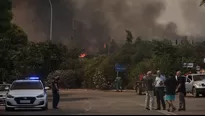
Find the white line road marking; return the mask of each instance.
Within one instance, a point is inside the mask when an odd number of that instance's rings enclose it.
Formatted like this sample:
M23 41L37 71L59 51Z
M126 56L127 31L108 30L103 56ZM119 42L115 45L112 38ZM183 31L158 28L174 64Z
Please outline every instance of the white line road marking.
M160 110L154 110L156 111L163 114L168 115L178 115L176 114L171 112ZM138 105L145 107L145 105L141 104Z
M82 106L86 112L90 111L92 107L91 105L92 105L89 100L88 100L84 101L84 103L82 105Z

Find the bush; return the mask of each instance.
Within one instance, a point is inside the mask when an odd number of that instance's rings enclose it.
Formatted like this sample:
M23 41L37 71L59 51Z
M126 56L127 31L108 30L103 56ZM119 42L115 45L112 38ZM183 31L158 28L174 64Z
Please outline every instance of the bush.
M103 89L109 89L109 86L105 77L103 74L103 70L99 69L96 69L95 73L93 77L93 79L94 87L97 89L105 90Z
M98 56L100 57L96 57L92 59L87 59L85 62L84 68L84 72L83 87L86 88L95 88L95 86L93 82L93 77L95 74L96 70L104 59L107 57L105 56Z
M79 88L81 85L78 84L82 82L79 82L80 80L78 72L77 74L76 71L72 70L57 70L49 74L47 78L49 86L51 83L53 78L57 76L61 77L60 78L60 83L59 81L60 88Z

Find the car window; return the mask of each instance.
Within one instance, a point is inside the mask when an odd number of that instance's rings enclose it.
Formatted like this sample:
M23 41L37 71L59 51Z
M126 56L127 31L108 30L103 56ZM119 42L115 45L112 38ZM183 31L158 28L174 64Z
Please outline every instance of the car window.
M194 81L200 81L205 80L205 75L194 75L193 78Z
M43 89L42 83L40 82L14 82L11 87L11 90L24 89Z
M192 76L188 76L188 79L191 80L192 80Z
M190 82L192 81L188 78L187 77L186 82Z

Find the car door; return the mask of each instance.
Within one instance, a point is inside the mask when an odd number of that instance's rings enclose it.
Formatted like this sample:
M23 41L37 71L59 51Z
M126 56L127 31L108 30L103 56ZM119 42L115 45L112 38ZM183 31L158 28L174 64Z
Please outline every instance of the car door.
M186 87L186 92L192 92L192 88L193 84L192 76L190 75L189 74L186 78L186 85L185 83Z

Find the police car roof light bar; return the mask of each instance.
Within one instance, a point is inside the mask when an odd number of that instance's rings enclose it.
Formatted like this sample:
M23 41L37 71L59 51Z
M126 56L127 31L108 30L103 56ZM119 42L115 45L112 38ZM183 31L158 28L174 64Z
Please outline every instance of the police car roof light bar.
M39 77L30 77L27 79L32 80L39 80Z

